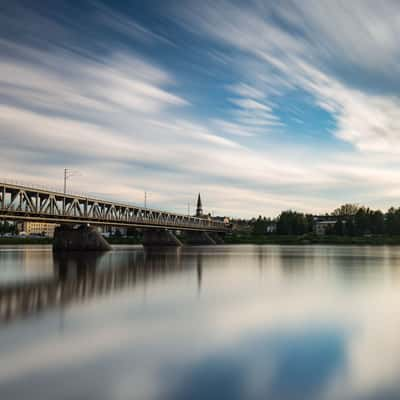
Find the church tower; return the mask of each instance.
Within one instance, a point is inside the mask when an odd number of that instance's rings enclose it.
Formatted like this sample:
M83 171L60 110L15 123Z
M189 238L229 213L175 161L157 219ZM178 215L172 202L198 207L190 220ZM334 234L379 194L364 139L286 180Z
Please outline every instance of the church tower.
M201 197L199 192L197 202L196 214L196 217L200 217L203 216L203 211Z

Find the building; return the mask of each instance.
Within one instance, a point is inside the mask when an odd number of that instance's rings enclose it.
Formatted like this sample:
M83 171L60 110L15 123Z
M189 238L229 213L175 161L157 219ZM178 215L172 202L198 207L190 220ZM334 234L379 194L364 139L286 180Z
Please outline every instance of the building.
M275 222L269 222L266 226L266 232L267 234L271 234L276 233L277 229L277 223Z
M337 218L333 218L326 216L328 217L314 217L314 231L316 235L322 236L326 234L328 230L333 230L337 222Z
M57 225L58 224L53 224L49 223L32 221L27 221L22 224L22 231L28 235L41 235L46 236L51 238L54 237L54 232Z
M98 226L97 229L99 233L106 237L119 236L125 237L128 235L127 228L123 227L105 226Z

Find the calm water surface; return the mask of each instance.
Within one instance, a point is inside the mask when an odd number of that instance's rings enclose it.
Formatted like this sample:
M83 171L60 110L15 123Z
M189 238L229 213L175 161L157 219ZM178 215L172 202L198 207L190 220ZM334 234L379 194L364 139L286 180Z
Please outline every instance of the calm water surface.
M111 399L271 399L275 400L298 399L373 400L400 399L400 247L280 246L245 246L192 247L146 252L140 247L121 246L106 254L54 256L50 247L0 247L0 400Z

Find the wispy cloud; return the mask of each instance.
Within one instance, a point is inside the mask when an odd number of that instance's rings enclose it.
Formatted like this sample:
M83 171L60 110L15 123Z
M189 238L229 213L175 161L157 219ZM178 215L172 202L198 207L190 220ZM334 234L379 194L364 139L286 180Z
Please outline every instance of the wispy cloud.
M76 39L75 25L68 19L66 24L21 6L30 21L38 18L47 28L48 42L42 33L33 33L33 40L26 40L25 33L31 33L32 24L27 23L27 30L6 13L0 18L15 30L21 29L23 36L0 35L0 113L1 175L49 183L59 180L63 167L72 165L83 171L84 178L74 184L77 189L141 203L143 190L149 191L155 206L179 210L199 191L204 191L207 205L219 213L235 215L276 214L283 208L295 208L307 211L327 211L341 201L368 201L370 205L384 207L393 199L393 186L400 184L397 156L399 145L397 119L400 109L399 97L383 91L373 93L360 85L350 85L343 74L334 73L334 63L328 63L329 57L339 52L335 41L342 43L341 32L335 37L332 27L319 28L321 14L329 9L329 3L321 2L314 14L306 4L300 13L291 12L291 1L267 6L254 2L253 9L229 2L203 2L180 8L177 17L186 34L193 34L218 49L196 49L209 65L198 65L199 69L228 68L235 72L218 84L221 88L217 104L211 112L200 107L197 94L185 88L186 78L160 57L143 53L117 41L115 46L100 46L98 37L89 22L85 29L87 42L81 44ZM290 118L285 117L282 106L298 90L312 98L312 106L329 114L336 122L331 132L320 132L331 137L327 147L303 142L297 131L289 132ZM160 30L150 28L119 12L97 6L89 14L96 22L146 45L180 50L159 36ZM304 121L303 104L289 104L288 108L296 109L295 117ZM345 150L345 158L338 145L351 144ZM386 57L395 52L389 42ZM188 46L179 53L184 61ZM377 42L379 34L375 31L370 34ZM380 22L383 13L373 17ZM377 189L373 195L370 191L371 185ZM210 87L215 85L210 73ZM208 103L215 105L211 94ZM372 62L365 67L371 71ZM355 19L352 11L347 16ZM324 17L323 22L333 24Z
M398 97L384 93L371 94L367 88L351 87L342 76L334 76L331 71L340 62L335 60L331 61L330 57L341 55L340 60L351 66L380 73L383 65L386 71L396 60L396 71L400 60L400 54L394 44L398 27L395 21L395 15L400 15L400 11L394 2L388 2L377 12L375 3L367 2L354 2L350 5L326 1L318 2L311 1L304 4L290 1L264 8L257 2L253 2L252 9L228 2L216 5L209 3L195 12L187 11L184 18L189 18L201 31L214 38L247 54L247 58L252 57L265 65L266 75L271 68L279 73L281 78L291 83L290 87L299 87L314 96L317 105L331 113L337 122L336 137L351 143L361 151L390 153L397 152L399 141L397 122L400 102ZM271 109L255 100L245 98L232 100L238 105L248 109L270 111ZM253 92L247 87L239 84L233 87L243 95ZM285 28L278 24L274 18L277 13L286 23ZM223 8L225 17L220 23L215 23ZM341 29L337 29L336 21L341 21ZM261 93L257 93L256 98L262 98Z
M257 100L261 100L265 98L265 93L262 91L248 84L241 82L236 84L228 86L227 85L228 90L229 90L235 94L245 98L255 99Z
M165 36L155 32L136 21L119 12L116 11L102 3L98 2L93 3L96 21L104 28L108 28L111 32L115 32L134 40L138 40L149 43L158 42L174 46L173 42Z

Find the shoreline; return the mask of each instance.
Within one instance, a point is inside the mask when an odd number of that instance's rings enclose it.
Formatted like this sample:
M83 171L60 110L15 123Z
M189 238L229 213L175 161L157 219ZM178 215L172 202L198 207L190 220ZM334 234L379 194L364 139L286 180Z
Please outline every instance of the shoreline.
M400 236L379 235L361 236L340 236L330 235L320 236L313 234L306 234L304 235L235 235L226 238L225 243L228 244L256 244L297 245L317 245L321 244L338 245L374 245L378 246L383 245L400 245Z
M373 245L377 246L386 245L400 245L400 236L377 235L365 236L335 236L333 235L319 236L313 234L299 235L260 235L238 234L225 237L224 244L242 244L265 245L269 244L274 245L317 245L321 244L334 245ZM2 237L0 240L0 245L51 245L54 241L50 238L25 238L13 237L9 238ZM107 242L113 245L138 245L142 244L140 239L136 237L129 237L125 238L106 238Z

